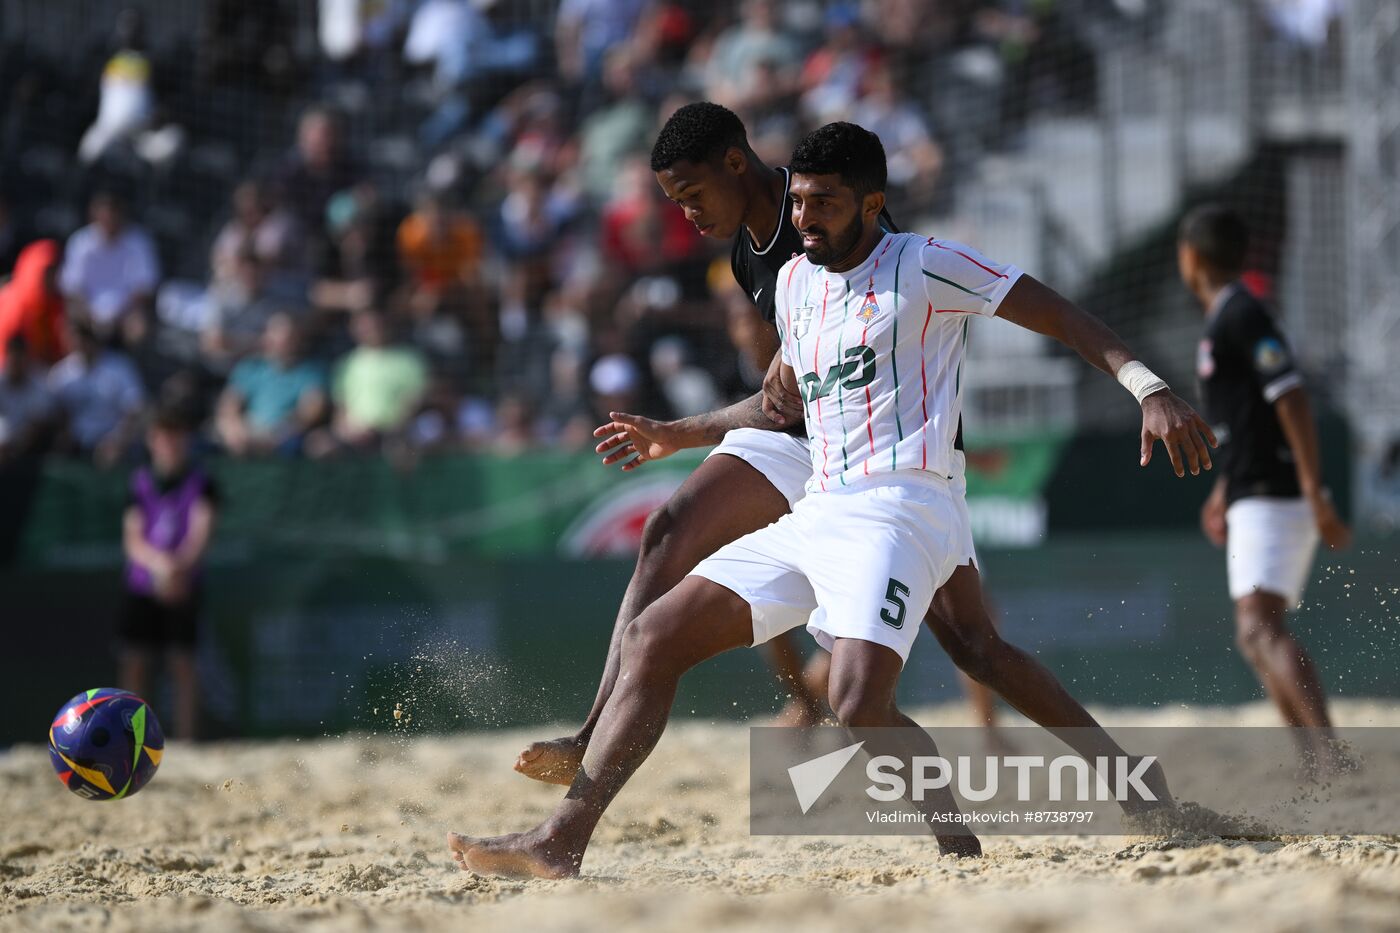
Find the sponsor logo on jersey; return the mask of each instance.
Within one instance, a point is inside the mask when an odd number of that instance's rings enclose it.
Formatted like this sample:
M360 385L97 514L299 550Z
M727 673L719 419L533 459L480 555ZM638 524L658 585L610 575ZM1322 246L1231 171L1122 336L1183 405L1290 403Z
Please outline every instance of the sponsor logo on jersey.
M861 308L855 316L864 323L868 324L879 312L879 307L873 292L868 292Z
M1254 356L1255 367L1262 373L1268 374L1280 371L1288 365L1288 354L1280 341L1272 337L1266 337L1258 342L1255 347Z
M1215 362L1213 354L1213 342L1208 339L1202 339L1198 345L1197 360L1197 374L1200 379L1209 379L1215 371Z
M809 332L816 306L800 306L793 308L791 315L791 323L792 337L797 340L803 339Z

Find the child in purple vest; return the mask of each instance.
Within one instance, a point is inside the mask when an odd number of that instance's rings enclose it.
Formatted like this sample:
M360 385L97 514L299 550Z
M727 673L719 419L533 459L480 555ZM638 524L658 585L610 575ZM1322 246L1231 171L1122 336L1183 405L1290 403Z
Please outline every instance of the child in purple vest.
M118 633L121 644L121 685L144 697L150 672L160 653L165 655L175 687L174 737L193 739L197 720L199 690L195 659L202 562L213 533L218 494L211 477L190 460L190 426L181 412L161 410L148 428L147 443L152 463L133 472L122 537L126 559L125 579L126 599Z

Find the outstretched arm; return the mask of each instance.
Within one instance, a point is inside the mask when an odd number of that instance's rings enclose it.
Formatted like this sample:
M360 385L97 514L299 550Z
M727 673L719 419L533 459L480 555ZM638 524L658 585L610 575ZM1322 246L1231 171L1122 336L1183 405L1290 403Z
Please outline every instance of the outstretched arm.
M1137 358L1109 327L1029 275L1022 275L1006 295L997 311L997 316L1023 327L1052 338L1072 349L1093 366L1125 383L1132 390L1128 376L1132 371L1147 372L1142 366L1132 367ZM1163 384L1139 398L1143 411L1140 464L1145 467L1150 461L1154 442L1161 439L1177 476L1183 476L1187 466L1193 475L1212 466L1208 448L1217 446L1216 438L1204 420L1186 403Z
M649 461L663 459L681 450L718 444L729 431L741 428L753 428L763 430L781 430L801 420L800 401L795 420L789 412L774 408L770 413L765 403L770 381L781 385L781 356L776 354L766 377L764 390L723 409L672 421L661 421L621 412L609 412L611 421L595 429L594 436L603 439L594 449L604 456L603 465L622 463L623 471L630 471Z

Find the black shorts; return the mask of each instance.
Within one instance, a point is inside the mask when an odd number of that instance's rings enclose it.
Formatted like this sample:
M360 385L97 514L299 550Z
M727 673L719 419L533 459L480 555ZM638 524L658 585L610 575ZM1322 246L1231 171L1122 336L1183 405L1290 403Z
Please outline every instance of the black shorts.
M119 641L126 646L135 648L193 650L197 639L197 622L200 602L197 594L177 604L162 603L153 597L127 592L117 632Z

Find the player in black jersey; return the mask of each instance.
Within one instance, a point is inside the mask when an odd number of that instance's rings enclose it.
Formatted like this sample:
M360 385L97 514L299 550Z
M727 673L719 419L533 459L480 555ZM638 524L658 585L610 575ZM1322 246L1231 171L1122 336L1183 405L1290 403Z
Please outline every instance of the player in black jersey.
M612 423L598 429L605 464L621 463L626 471L686 448L719 445L665 505L648 519L636 568L619 612L599 693L585 724L576 735L530 744L519 756L514 768L531 778L568 785L575 777L592 732L617 679L623 634L644 609L682 580L701 560L729 542L778 520L801 495L812 470L798 401L782 398L775 364L765 385L777 401L775 416L764 414L763 392L723 410L666 423L615 412ZM719 105L703 102L682 106L665 124L652 151L652 167L666 196L679 205L704 236L733 239L732 264L735 276L771 324L777 271L802 249L801 236L792 224L787 169L767 167L750 148L740 118ZM984 604L978 568L973 562L958 568L933 599L926 622L954 663L974 680L1001 695L1010 705L1043 727L1097 727L1097 723L1041 663L1000 637ZM824 714L824 677L802 681L798 647L788 642L774 667L796 696L797 721L813 721ZM775 329L763 328L761 351L777 363L778 340ZM1088 756L1121 753L1114 744L1080 751ZM1184 472L1173 447L1168 445L1179 476Z
M1310 403L1288 345L1266 308L1239 281L1248 245L1248 230L1238 214L1217 204L1195 208L1184 219L1179 230L1178 261L1181 277L1206 314L1205 332L1198 348L1197 367L1206 414L1221 443L1224 469L1202 511L1202 529L1213 543L1227 548L1229 588L1235 607L1237 644L1289 725L1330 729L1325 696L1315 665L1286 626L1286 613L1299 603L1320 537L1332 549L1347 547L1351 534L1336 511L1321 478L1317 439Z

